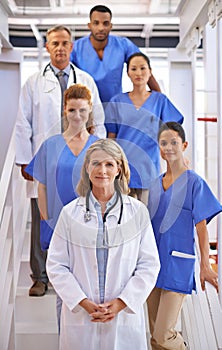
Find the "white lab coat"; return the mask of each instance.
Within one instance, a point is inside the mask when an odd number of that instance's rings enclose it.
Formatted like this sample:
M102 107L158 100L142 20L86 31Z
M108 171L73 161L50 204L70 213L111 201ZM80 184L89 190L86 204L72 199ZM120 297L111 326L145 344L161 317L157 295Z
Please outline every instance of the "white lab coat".
M28 164L32 159L43 141L49 137L55 134L61 133L61 89L58 80L49 66L46 70L45 66L41 71L34 74L28 78L21 91L16 126L16 164ZM92 77L87 73L74 66L76 77L76 82L86 85L92 92L93 111L95 126L95 135L101 138L106 137L106 133L104 125L104 112L96 85ZM29 187L27 193L28 197L36 197L36 193L33 192L32 186L32 182L27 181ZM73 74L73 70L71 69L68 83L68 87L73 83L74 79Z
M54 231L48 252L47 265L48 276L56 291L63 301L61 317L60 350L67 350L71 349L80 350L147 350L146 332L143 305L146 299L155 285L160 266L157 248L147 208L140 202L133 198L123 195L123 214L120 229L116 231L120 210L119 202L107 217L107 224L110 242L114 242L113 247L109 249L106 273L105 296L105 301L109 301L115 298L121 298L128 306L118 314L112 321L105 323L92 323L89 314L78 304L82 299L87 298L99 304L99 292L98 269L96 254L96 239L98 231L97 213L91 208L91 220L84 223L84 215L86 211L85 199L81 197L73 201L63 208ZM115 236L120 237L118 241Z

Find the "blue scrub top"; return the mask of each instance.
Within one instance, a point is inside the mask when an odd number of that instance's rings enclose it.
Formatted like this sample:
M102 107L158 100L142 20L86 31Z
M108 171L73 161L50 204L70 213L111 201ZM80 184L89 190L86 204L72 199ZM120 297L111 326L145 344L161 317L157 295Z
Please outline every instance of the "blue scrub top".
M63 136L60 134L51 137L44 141L37 153L27 167L26 172L33 176L37 180L46 186L47 192L47 206L49 219L47 221L52 230L54 229L56 223L61 210L66 204L78 197L76 190L76 187L79 181L81 170L84 160L85 154L90 145L96 141L98 137L90 135L84 147L78 156L75 156L68 146Z
M94 79L98 88L101 101L104 102L108 102L115 95L122 92L122 73L124 64L132 54L139 51L138 47L125 37L120 37L109 35L107 44L104 50L103 59L101 60L92 45L90 40L90 36L84 37L75 41L72 53L71 52L70 61L74 63L79 68L89 73Z
M161 122L174 121L179 123L183 123L183 116L170 101L165 95L159 92L153 91L141 107L137 110L127 93L122 93L112 98L105 108L105 125L108 132L115 133L117 142L121 145L128 159L131 173L129 187L132 188L136 188L149 189L151 183L159 174L160 168L159 149L157 137L159 128Z
M195 255L194 238L194 226L205 219L208 224L213 217L222 211L222 207L211 191L206 182L192 170L186 170L167 190L163 190L162 181L164 174L154 181L150 189L148 203L148 207L155 236L160 258L161 268L157 280L156 287L176 292L187 294L191 294L192 290L196 290L194 270L195 266L195 258L173 256L172 251L181 252L187 254Z

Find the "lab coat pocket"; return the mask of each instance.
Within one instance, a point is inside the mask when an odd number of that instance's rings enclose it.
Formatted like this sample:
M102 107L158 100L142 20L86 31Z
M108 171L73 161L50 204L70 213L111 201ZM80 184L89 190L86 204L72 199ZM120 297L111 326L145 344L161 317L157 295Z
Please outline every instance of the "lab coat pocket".
M78 326L82 326L86 324L87 323L91 322L91 317L81 306L80 309L76 312L72 312L70 320L72 324L74 324Z
M67 326L71 325L73 327L74 325L81 326L85 324L85 322L90 322L91 317L88 314L83 308L78 305L71 311L67 308L67 306L63 304L63 315L65 312L65 322Z
M53 232L52 219L48 219L50 220L41 220L40 223L40 242L41 248L43 251L48 249L49 247L49 243L50 243Z
M142 318L141 317L141 310L138 310L138 313L130 313L126 311L127 309L128 308L124 309L118 314L118 322L119 326L126 326L134 328L136 328L139 326L141 326L141 321L144 319Z
M194 285L194 275L195 257L194 255L176 251L173 251L170 256L169 258L169 262L167 271L167 275L168 277L165 286L170 289L175 290L182 293L191 293Z

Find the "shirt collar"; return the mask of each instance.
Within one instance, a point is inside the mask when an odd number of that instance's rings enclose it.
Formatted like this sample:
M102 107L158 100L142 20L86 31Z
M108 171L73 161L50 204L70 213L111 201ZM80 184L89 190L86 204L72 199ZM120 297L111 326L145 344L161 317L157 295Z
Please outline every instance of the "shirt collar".
M66 75L69 76L71 68L70 64L69 64L61 71L65 72ZM51 67L55 74L56 76L57 74L61 69L59 69L50 63Z
M90 195L90 199L93 205L94 208L95 206L95 208L99 206L100 207L101 205L100 204L93 194L91 190ZM111 198L106 204L106 210L110 208L115 202L117 194L116 195L116 191Z

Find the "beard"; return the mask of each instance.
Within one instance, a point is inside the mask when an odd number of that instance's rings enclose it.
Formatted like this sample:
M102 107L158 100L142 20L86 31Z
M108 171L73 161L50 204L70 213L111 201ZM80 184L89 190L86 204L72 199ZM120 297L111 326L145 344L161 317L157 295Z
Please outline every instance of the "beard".
M109 34L103 33L99 34L99 33L94 34L92 32L91 35L95 41L102 42L106 41L108 37Z

